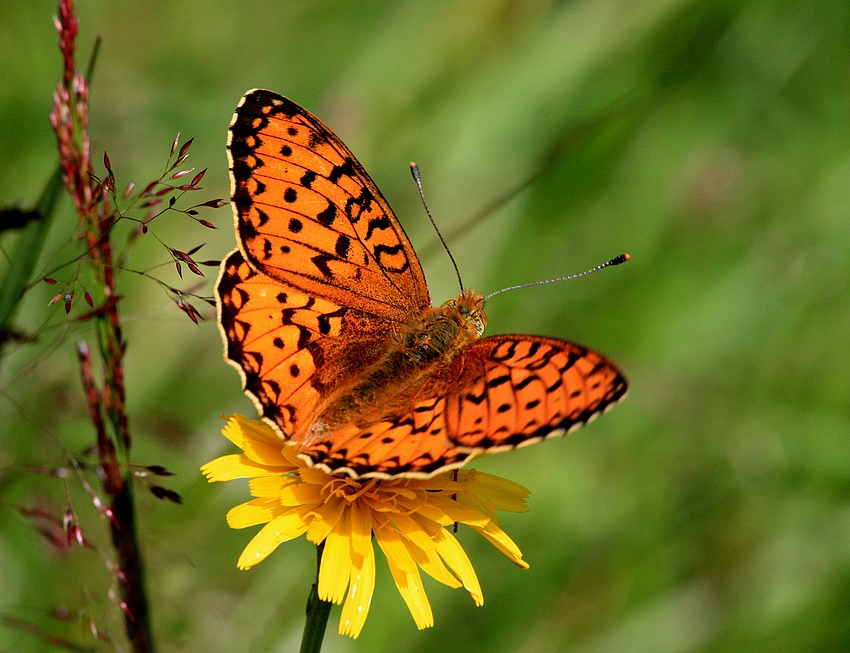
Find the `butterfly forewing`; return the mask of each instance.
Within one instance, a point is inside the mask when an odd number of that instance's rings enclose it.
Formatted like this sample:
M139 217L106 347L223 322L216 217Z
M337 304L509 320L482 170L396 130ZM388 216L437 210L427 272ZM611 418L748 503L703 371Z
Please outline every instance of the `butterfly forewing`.
M244 96L231 123L229 147L237 231L244 257L263 274L318 297L326 298L341 306L351 307L388 318L400 319L431 304L419 261L401 226L377 187L347 147L313 115L284 97L264 90L253 90Z
M217 288L219 319L225 343L225 357L240 371L245 391L254 401L260 413L286 437L305 431L310 425L323 398L346 386L355 371L379 358L385 346L387 326L385 321L304 293L255 271L237 249L224 261ZM359 335L356 339L343 336L354 331Z

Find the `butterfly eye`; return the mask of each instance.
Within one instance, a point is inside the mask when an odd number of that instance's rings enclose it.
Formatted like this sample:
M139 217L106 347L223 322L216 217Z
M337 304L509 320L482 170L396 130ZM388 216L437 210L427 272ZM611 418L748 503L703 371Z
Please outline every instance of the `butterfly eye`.
M465 322L471 324L476 331L478 336L482 336L486 328L487 322L486 314L479 308L475 308L480 302L480 295L468 300L465 292L460 298L446 301L441 307L441 309L450 313L455 313Z

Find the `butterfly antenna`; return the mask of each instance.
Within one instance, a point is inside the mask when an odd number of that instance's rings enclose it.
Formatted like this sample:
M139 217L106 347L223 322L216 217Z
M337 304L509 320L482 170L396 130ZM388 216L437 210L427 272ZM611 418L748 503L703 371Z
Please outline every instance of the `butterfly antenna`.
M602 264L577 274L550 279L511 286L501 289L489 294L484 297L485 301L499 294L513 290L569 280L585 276L598 271L607 267L618 265L623 263L630 259L630 254L624 253L609 260Z
M412 175L418 187L421 199L427 214L441 242L451 261L457 276L458 282L462 292L464 287L458 267L454 258L430 211L426 201L421 180L420 170L415 162L411 162L410 167Z

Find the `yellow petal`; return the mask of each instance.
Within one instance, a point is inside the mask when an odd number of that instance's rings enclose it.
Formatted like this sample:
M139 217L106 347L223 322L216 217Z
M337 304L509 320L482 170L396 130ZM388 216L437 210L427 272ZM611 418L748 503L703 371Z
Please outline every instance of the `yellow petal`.
M344 511L336 525L326 538L319 574L318 591L319 596L322 600L337 604L342 602L352 573L351 544L351 532L349 511Z
M298 474L292 477L293 482L282 488L278 496L281 504L287 506L294 506L321 503L324 499L321 493L321 488L315 484L304 483Z
M389 523L375 529L376 538L387 559L390 570L396 585L402 597L411 613L418 628L422 629L433 625L433 615L426 595L422 586L420 574L411 554L398 532Z
M429 561L429 552L435 550L434 536L442 527L433 527L433 523L419 518L415 514L416 518L402 514L394 514L391 519L396 531L403 537L408 550L417 564L421 565ZM423 525L423 521L432 527L428 528Z
M423 571L436 580L452 588L458 588L462 586L461 582L457 579L445 565L440 557L435 550L427 551L429 559L427 562L419 564Z
M269 522L282 512L278 502L271 498L258 498L234 507L227 513L226 517L228 525L234 529L239 529Z
M392 570L394 567L404 573L412 573L416 572L417 566L408 548L397 531L390 524L383 526L376 526L375 531L376 538L380 547L387 559L388 564Z
M421 582L420 574L415 566L413 571L408 573L391 563L390 568L394 581L414 620L418 629L422 629L433 626L433 613Z
M495 509L513 512L524 512L528 510L525 501L530 494L528 489L507 479L471 469L469 470L460 470L458 479L468 493L486 501L490 501Z
M222 432L227 439L244 451L247 443L252 442L278 447L284 442L267 423L257 419L249 419L243 415L233 415L224 426Z
M345 511L347 507L347 503L343 500L330 500L326 504L317 506L311 514L311 519L309 528L307 534L307 539L313 543L318 544L325 540L335 527Z
M279 467L288 471L293 471L297 468L292 465L283 453L285 446L282 442L275 445L269 445L246 439L243 450L246 456L257 463L265 465Z
M201 471L207 478L209 482L226 481L242 478L249 478L273 475L278 475L285 472L284 468L272 467L254 462L243 454L230 454L213 460L201 467Z
M302 515L294 511L276 517L261 530L248 544L238 560L237 565L240 569L246 569L258 563L267 557L281 543L295 538L304 533L307 528Z
M271 445L280 444L282 440L269 425L260 420L254 419L250 419L240 414L234 414L228 418L224 416L228 421L222 432L229 439L238 447L243 448L244 441L248 439Z
M351 518L351 554L356 567L358 560L365 558L370 553L374 555L371 541L372 533L372 520L371 513L367 506L361 501L357 500L352 503L350 508Z
M338 632L343 635L347 635L356 639L360 633L368 615L375 586L376 567L374 549L369 539L367 550L360 567L353 566L349 586L348 594L342 608Z
M286 486L297 482L296 478L288 475L273 475L275 476L257 477L248 482L251 495L258 498L263 497L273 497L279 501L279 496Z
M444 526L457 522L470 525L474 524L483 527L491 520L490 516L472 508L452 500L450 496L434 495L430 500L426 508L418 512ZM435 518L431 515L438 516L442 512L442 517Z
M493 522L482 528L475 526L470 527L483 536L504 555L518 566L524 569L529 569L529 564L523 560L521 551L514 541L502 530Z
M302 466L299 468L298 472L304 482L314 484L323 487L328 483L329 477L327 473L321 470Z
M477 576L468 557L460 544L453 535L444 529L442 533L442 537L436 540L437 551L446 563L458 577L477 605L483 605L483 596Z
M433 503L425 503L415 510L416 514L440 525L441 526L449 526L453 524L454 520L446 514L443 508L432 504Z

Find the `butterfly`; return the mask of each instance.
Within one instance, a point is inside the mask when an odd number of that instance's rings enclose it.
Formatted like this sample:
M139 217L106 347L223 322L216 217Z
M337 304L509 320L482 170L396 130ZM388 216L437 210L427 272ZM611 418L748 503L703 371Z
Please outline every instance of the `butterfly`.
M486 322L483 296L470 289L439 307L433 307L419 260L400 223L374 182L344 143L311 113L287 98L266 90L252 90L243 97L230 124L228 148L238 248L223 261L216 289L219 322L225 345L225 358L240 372L245 393L254 401L261 416L313 467L358 478L429 477L462 466L476 456L517 448L570 431L598 416L626 396L627 382L616 365L601 354L571 342L533 335L483 335Z

